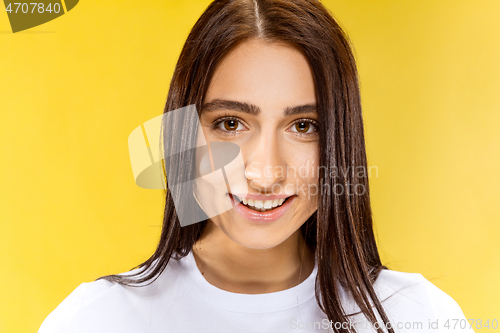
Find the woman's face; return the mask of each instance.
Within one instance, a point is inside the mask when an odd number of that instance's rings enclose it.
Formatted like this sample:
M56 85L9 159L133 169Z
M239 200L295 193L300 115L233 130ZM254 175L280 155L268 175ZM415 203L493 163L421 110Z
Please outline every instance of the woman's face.
M267 249L279 245L295 232L317 210L318 176L318 116L315 108L316 100L313 77L307 60L299 50L289 44L281 43L268 44L258 39L251 39L240 44L227 55L215 70L203 104L200 122L207 142L229 142L237 144L240 148L244 163L244 174L240 178L247 182L247 194L237 186L224 192L225 199L230 198L235 207L210 219L231 240L245 247L257 249Z

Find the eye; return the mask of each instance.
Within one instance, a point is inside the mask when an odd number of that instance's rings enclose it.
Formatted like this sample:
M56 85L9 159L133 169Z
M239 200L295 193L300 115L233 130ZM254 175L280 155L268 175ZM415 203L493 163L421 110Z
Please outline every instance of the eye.
M213 128L224 132L235 132L245 130L245 127L238 118L232 117L223 117L214 121Z
M311 119L300 119L295 122L294 122L290 128L290 131L295 133L302 134L306 134L308 135L318 131L318 129L317 122Z

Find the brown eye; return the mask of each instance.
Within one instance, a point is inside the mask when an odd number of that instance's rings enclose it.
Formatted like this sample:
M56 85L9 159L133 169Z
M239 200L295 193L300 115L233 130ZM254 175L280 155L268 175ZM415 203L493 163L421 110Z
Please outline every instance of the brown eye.
M300 133L307 133L310 127L310 126L308 122L299 122L295 124L295 129Z
M317 134L318 130L318 126L317 121L309 119L299 119L293 124L289 130L289 131L302 135L310 135Z
M224 123L224 128L229 131L233 131L237 129L238 127L238 122L235 120L225 120Z
M243 131L246 129L242 122L238 118L232 117L223 117L214 121L213 129L219 131L224 134L235 134Z

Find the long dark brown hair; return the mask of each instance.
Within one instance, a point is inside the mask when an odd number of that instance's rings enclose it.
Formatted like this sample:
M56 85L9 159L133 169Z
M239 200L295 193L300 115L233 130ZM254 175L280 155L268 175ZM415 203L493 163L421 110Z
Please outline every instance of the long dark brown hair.
M347 291L371 323L378 322L370 300L385 324L377 323L377 331L383 333L382 327L388 327L388 332L394 332L373 286L381 270L387 268L381 264L373 231L367 172L361 178L357 171L367 169L363 124L357 69L348 37L326 8L317 0L215 0L208 7L193 27L183 47L171 81L164 113L194 104L200 111L211 78L217 65L225 55L239 43L250 38L258 38L268 42L287 42L299 47L309 62L315 83L319 120L320 173L319 177L320 187L318 209L302 226L301 230L307 243L315 253L318 263L316 282L316 298L321 309L332 322L350 322L341 304L339 285ZM164 216L160 240L155 252L149 259L134 268L142 268L142 272L149 272L140 278L136 275L107 275L99 278L131 286L145 282L153 282L163 271L171 258L177 260L187 255L202 233L207 221L181 227L175 209L171 191L166 189ZM335 332L352 332L352 329L334 328ZM363 188L362 193L353 193L352 188ZM339 188L346 189L340 194L333 192ZM332 174L331 170L343 171Z

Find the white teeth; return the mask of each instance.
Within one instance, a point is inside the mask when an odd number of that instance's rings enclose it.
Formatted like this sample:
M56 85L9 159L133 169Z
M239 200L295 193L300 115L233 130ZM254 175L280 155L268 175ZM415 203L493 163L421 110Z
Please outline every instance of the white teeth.
M263 212L282 205L286 198L271 200L257 200L242 198L235 196L237 200L237 201L241 202L245 205L253 207L255 210Z

